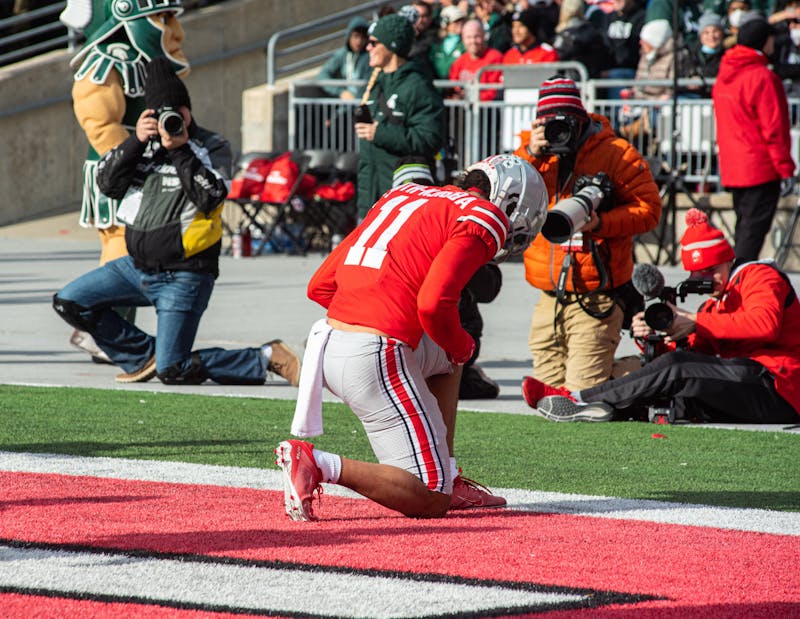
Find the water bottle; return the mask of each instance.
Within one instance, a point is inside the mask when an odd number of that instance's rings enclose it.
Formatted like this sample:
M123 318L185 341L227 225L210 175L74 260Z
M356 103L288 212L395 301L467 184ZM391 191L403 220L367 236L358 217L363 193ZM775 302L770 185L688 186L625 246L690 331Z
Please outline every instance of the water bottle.
M252 254L252 238L251 233L249 228L245 227L240 233L240 257L250 257Z
M241 228L233 233L231 237L231 241L232 257L235 259L240 259L242 256L242 237Z

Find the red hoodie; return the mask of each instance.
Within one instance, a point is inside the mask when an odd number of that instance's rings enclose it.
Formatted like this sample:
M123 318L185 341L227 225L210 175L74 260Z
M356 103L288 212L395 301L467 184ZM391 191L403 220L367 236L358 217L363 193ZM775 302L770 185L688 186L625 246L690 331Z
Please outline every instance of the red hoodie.
M721 184L726 187L749 187L793 176L795 166L791 156L790 124L787 99L782 83L776 74L767 67L768 61L763 53L742 45L736 45L724 54L712 93L716 120Z

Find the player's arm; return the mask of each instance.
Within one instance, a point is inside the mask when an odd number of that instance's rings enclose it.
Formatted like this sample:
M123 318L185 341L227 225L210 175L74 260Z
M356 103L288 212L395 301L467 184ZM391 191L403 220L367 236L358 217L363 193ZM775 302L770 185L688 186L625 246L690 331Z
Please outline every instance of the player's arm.
M465 363L472 355L475 345L473 338L462 328L458 311L458 303L462 290L477 270L491 258L492 254L483 239L473 235L465 235L452 238L447 242L434 260L418 294L418 313L420 322L427 334L440 346L444 349L451 361L460 364Z
M338 287L336 281L336 274L338 266L343 260L342 255L347 252L353 243L353 240L348 236L330 253L314 274L310 280L307 289L307 294L309 298L327 309L329 307Z

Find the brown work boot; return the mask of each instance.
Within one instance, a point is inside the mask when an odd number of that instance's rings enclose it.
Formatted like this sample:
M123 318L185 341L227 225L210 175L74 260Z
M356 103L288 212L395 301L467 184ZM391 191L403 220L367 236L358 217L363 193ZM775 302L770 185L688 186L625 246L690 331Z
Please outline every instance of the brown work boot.
M116 381L120 383L127 383L146 382L153 378L156 374L156 360L154 355L140 368L130 373L121 373L116 376Z
M281 340L277 339L266 343L264 346L270 346L272 350L271 356L268 365L268 370L283 377L293 386L297 387L299 383L300 369L300 360L296 353L284 343Z

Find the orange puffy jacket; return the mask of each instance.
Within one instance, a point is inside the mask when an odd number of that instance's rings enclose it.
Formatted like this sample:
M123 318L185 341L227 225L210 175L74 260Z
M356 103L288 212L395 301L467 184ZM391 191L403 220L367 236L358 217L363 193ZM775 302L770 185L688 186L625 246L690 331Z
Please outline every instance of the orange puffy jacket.
M662 207L658 188L647 163L640 153L626 140L615 135L606 117L590 113L592 124L588 136L578 152L572 179L585 175L593 176L599 172L605 172L614 184L614 208L601 213L601 225L590 234L596 242L609 276L608 288L617 287L631 280L633 268L633 236L653 230L660 220ZM527 282L539 289L552 292L555 288L564 258L563 247L550 243L540 233L523 255ZM587 292L597 289L602 282L590 251L575 251L572 271L567 278L566 287L567 292ZM572 183L561 193L557 192L558 157L550 154L537 159L528 152L528 141L524 141L515 154L529 161L543 176L550 198L548 209L552 209L556 202L571 195Z

